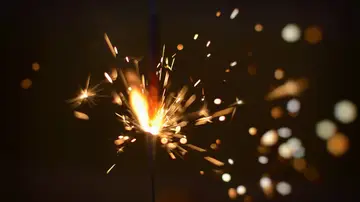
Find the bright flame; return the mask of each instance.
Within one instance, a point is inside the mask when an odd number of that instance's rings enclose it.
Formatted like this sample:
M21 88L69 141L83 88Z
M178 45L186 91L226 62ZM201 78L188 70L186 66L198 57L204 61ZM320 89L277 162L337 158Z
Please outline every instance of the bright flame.
M164 117L164 112L163 108L160 108L155 115L155 116L150 119L149 114L149 108L148 104L147 99L138 89L133 89L135 90L130 91L130 104L137 119L141 127L145 132L149 132L153 135L158 135L162 129Z

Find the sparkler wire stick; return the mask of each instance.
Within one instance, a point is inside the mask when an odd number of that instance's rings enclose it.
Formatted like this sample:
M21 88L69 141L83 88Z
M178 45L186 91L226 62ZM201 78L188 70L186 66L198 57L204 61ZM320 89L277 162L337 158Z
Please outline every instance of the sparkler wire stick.
M156 170L155 165L155 152L156 136L151 135L153 134L148 133L147 135L146 133L147 138L147 142L146 143L148 147L148 152L147 150L148 156L148 162L150 172L151 182L151 192L152 202L155 202L155 174Z
M153 68L154 68L156 72L156 60L157 56L156 52L159 50L157 46L158 46L159 40L159 27L157 10L156 5L156 0L149 0L150 16L149 30L150 40L149 39L150 45L150 58L149 73L151 74L149 78L151 79L155 79L155 82L157 82L156 75L153 75ZM152 202L155 202L155 149L154 145L156 141L156 137L151 134L145 134L149 137L150 141L150 143L148 140L148 145L149 149L148 153L149 157L149 164L151 179L151 186ZM154 81L151 81L152 85L154 85ZM151 99L153 99L152 97L151 95Z

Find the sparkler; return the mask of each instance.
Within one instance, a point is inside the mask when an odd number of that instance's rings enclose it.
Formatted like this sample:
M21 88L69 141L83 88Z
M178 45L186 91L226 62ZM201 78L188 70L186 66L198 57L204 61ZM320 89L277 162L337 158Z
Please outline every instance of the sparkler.
M215 117L220 121L225 121L227 115L231 114L232 120L238 107L245 103L237 97L233 103L218 111L211 113L208 109L203 86L201 90L201 96L189 92L200 87L204 81L198 78L175 92L171 87L171 73L176 70L175 62L176 53L168 55L164 44L159 61L152 61L151 65L156 69L156 82L152 81L151 78L142 74L138 64L141 59L127 56L121 57L121 51L113 46L107 34L105 34L105 40L113 56L134 64L134 69L113 69L111 73L104 72L105 81L115 87L118 77L122 82L126 90L117 94L115 89L112 94L114 103L122 107L122 111L114 113L123 124L128 134L119 136L114 142L117 148L117 153L121 153L127 145L136 141L132 134L145 136L148 141L149 167L151 174L153 201L155 201L154 188L155 169L154 164L156 154L154 148L158 140L171 159L183 158L190 150L198 152L203 154L203 159L220 168L224 166L224 162L209 155L206 149L190 143L183 129L190 125L197 126L212 123ZM291 136L291 130L285 127L278 129L268 129L259 140L261 145L258 149L261 154L267 153L269 147L278 146L278 152L281 158L292 160L295 170L304 172L305 176L316 176L314 168L306 169L307 162L304 160L305 150L300 140ZM299 96L308 86L308 81L304 79L286 81L265 96L265 100L270 101L291 96ZM94 86L90 86L90 75L85 86L76 97L67 101L76 107L84 103L95 104L94 100L98 95L100 83ZM326 135L326 140L333 138L327 142L329 151L335 155L342 155L348 147L348 141L344 135L332 132ZM269 197L273 195L274 185L270 177L266 175L260 179L260 185L265 195ZM286 195L290 193L291 187L287 182L277 183L276 188L281 195ZM229 196L237 193L241 195L245 194L247 188L243 185L239 185L237 189L229 188ZM215 173L222 174L222 180L228 183L231 179L231 175L216 168ZM78 119L88 120L89 116L84 113L75 110L74 114ZM269 160L264 154L257 159L262 164L267 164ZM274 77L279 80L284 77L284 72L277 70ZM253 136L257 135L258 129L252 126L248 132ZM234 9L229 19L234 19L239 14L239 9ZM201 107L195 111L188 110L195 103L200 103ZM354 114L337 116L341 118L345 116L345 121L354 119ZM156 45L152 44L151 60L155 58L155 49ZM338 144L342 142L343 149L334 149L333 145ZM213 103L219 106L222 102L221 98L216 98ZM218 139L215 144L211 144L211 148L215 150L220 143ZM113 164L105 173L109 174L117 164ZM300 108L300 104L298 108L291 107L290 112L297 112ZM231 61L230 67L237 67L237 61ZM183 45L179 44L177 48L179 52L183 49ZM289 139L279 145L280 138ZM233 166L234 160L229 158L228 163ZM323 131L323 125L319 126L317 130ZM208 39L205 48L209 46L211 42ZM207 53L206 58L210 59L211 53ZM195 34L193 39L197 40L199 35ZM156 21L156 16L152 16L152 20ZM353 107L348 104L344 107L349 108ZM231 72L229 67L226 72ZM202 176L204 171L199 171ZM325 135L318 135L324 138ZM215 16L220 17L220 13Z

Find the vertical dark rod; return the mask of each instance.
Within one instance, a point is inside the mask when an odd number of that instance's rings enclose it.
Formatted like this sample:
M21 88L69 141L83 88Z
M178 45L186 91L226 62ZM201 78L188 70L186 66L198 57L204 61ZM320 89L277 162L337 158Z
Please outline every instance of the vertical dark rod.
M157 83L158 81L155 74L156 68L156 61L159 57L158 58L158 53L160 49L159 44L159 39L160 35L159 30L159 22L157 11L157 4L156 0L149 0L150 15L149 30L149 41L150 61L148 69L149 78L149 82L150 106L152 109L157 106L151 106L152 105L157 102ZM156 138L151 134L146 134L148 138L147 142L149 151L148 152L149 165L151 181L151 194L152 202L155 202L155 170L156 172L155 165L155 148ZM149 114L152 115L153 111Z
M149 168L150 172L151 188L151 201L154 202L155 202L155 165L155 145L156 141L155 137L151 134L146 134L148 138L147 145L148 143L148 149L149 149L147 153L148 153Z

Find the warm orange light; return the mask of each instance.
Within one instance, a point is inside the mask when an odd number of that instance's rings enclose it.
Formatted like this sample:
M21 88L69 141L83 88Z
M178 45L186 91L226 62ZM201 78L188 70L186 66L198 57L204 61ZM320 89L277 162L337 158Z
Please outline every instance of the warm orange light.
M184 49L182 48L184 48L182 44L178 44L177 47L177 49L180 51Z
M163 123L164 112L163 108L162 108L155 113L154 117L150 118L149 115L149 108L146 96L142 94L140 90L135 88L131 88L133 89L130 93L129 98L130 96L130 104L135 115L141 127L145 132L149 132L153 135L157 135L160 133Z

